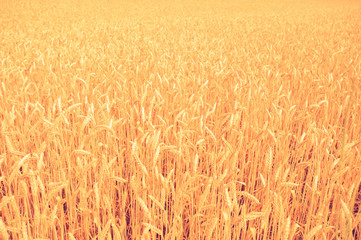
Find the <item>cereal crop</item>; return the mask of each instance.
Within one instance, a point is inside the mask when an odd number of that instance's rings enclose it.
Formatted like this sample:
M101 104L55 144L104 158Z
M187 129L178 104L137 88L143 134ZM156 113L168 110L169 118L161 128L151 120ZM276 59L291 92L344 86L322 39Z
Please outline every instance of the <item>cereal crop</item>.
M257 240L280 239L361 239L361 4L356 1L234 0L215 1L135 0L53 0L1 0L0 13L0 239L225 239L252 239Z

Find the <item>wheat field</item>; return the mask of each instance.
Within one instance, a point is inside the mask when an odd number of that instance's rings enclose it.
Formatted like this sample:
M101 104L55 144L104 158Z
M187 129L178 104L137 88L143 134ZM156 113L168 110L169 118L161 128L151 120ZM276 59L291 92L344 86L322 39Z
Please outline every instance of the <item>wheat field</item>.
M1 0L0 16L0 239L203 239L247 239L256 240L279 239L361 239L361 6L357 1L233 0L218 1L162 0L146 1L86 0L48 0L20 1Z

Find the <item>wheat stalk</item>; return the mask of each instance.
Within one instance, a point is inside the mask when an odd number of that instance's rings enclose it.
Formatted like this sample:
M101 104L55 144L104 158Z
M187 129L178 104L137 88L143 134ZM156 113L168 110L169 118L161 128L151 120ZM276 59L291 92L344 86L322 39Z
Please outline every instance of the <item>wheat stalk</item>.
M3 221L2 220L1 218L0 221L0 234L2 239L6 240L10 239L10 237L8 233L7 229Z

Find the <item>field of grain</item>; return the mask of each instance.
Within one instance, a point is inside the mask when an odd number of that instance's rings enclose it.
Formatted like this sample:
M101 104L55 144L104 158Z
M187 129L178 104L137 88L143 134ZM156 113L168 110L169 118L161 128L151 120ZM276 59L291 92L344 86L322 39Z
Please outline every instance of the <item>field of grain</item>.
M0 239L242 239L361 239L361 8L356 1L296 1L292 0L182 1L49 0L19 1L2 0L0 12Z

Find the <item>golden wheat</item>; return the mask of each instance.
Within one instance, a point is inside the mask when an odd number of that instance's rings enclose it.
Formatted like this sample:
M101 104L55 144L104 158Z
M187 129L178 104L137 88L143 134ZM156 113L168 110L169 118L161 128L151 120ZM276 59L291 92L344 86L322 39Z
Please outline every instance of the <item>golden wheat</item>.
M356 1L281 0L169 1L125 1L107 0L17 1L3 0L0 14L0 239L294 239L359 239L361 235L361 178L360 173L361 105L361 32L360 3Z

